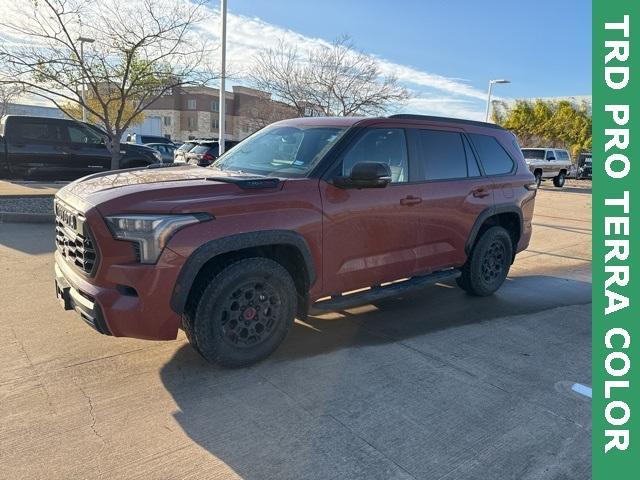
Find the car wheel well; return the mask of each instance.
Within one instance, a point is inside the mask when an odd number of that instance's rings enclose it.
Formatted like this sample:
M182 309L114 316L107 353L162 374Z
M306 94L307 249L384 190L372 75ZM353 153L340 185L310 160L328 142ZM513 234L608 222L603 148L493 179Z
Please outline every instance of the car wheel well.
M484 221L479 230L475 240L477 242L488 229L494 226L500 226L508 232L512 242L514 258L515 257L515 253L521 234L521 221L519 215L514 212L503 212L491 216Z
M306 308L308 292L310 287L309 282L309 276L303 255L296 246L285 244L276 244L250 247L217 255L206 262L199 270L192 284L187 301L187 308L197 300L198 285L214 276L230 264L243 259L259 257L271 259L284 267L291 276L295 284L299 301L299 308Z

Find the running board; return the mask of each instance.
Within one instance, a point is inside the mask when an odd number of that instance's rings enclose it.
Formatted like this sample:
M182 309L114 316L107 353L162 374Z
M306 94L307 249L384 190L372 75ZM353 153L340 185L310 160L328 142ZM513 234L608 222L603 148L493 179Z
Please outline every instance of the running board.
M461 274L460 270L454 269L450 269L432 273L427 275L414 277L404 281L383 286L376 286L364 291L346 295L340 295L332 296L330 299L319 301L311 305L309 314L317 314L332 311L337 311L364 305L386 298L409 293L435 283L452 280L458 278Z

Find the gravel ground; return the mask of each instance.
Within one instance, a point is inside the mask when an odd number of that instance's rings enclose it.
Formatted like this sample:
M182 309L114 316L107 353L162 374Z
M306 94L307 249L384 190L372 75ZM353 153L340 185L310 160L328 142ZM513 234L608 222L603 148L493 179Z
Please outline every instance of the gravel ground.
M0 212L9 213L28 213L53 214L53 197L26 197L24 198L0 198Z

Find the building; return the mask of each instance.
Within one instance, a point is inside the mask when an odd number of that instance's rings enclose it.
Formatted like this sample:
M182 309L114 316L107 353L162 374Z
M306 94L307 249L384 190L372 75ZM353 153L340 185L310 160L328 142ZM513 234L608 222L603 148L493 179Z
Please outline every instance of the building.
M209 87L179 87L157 100L145 111L145 121L140 125L131 129L134 133L139 130L161 135L176 141L183 141L199 138L217 138L219 134L219 89ZM232 140L241 140L262 127L279 120L297 116L294 109L280 102L272 100L270 94L246 87L234 86L232 92L226 92L225 98L226 104L225 138Z
M56 107L30 104L24 103L8 103L6 107L6 115L15 115L36 116L58 118L65 118L65 114L61 110Z

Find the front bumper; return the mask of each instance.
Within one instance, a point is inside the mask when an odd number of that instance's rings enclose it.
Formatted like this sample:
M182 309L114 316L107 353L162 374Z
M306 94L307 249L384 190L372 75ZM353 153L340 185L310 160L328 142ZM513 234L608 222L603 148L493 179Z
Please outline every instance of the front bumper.
M80 290L77 286L70 284L63 274L57 263L55 265L55 288L56 296L64 310L75 310L86 323L100 333L107 335L112 335L104 319L101 309L96 303L93 297Z
M176 338L182 317L171 309L169 302L177 277L183 263L182 258L170 250L166 248L156 265L129 264L104 266L104 272L98 285L97 279L84 276L74 268L56 250L55 257L55 280L56 294L64 310L75 310L85 322L100 333L120 337L129 337L154 340L171 340Z

